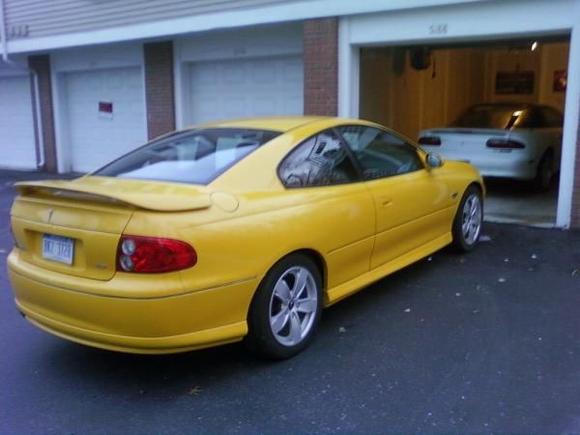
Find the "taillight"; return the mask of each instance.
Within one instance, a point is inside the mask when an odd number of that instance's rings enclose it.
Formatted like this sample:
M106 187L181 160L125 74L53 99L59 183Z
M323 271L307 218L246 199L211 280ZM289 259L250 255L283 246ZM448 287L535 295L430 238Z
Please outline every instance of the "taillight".
M436 136L424 136L419 138L418 143L422 145L431 146L439 146L441 145L441 141L440 137Z
M486 142L486 146L490 148L511 149L520 149L525 148L525 144L515 140L507 139L490 139Z
M172 239L124 235L119 241L117 259L117 271L140 273L158 273L175 271L185 269L194 266L197 261L197 255L193 247L182 241Z

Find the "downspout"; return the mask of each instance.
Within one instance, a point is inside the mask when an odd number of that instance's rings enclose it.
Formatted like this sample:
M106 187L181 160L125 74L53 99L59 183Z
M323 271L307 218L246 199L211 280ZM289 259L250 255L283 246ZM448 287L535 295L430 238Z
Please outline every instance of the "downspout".
M8 57L7 38L6 26L5 13L5 0L0 0L0 37L2 52L2 60L6 63L11 63Z
M38 79L38 74L34 70L27 68L32 78L34 93L35 127L37 139L36 153L37 169L42 169L45 165L45 156L43 130L42 125L41 114L40 97ZM0 37L2 61L8 65L14 65L8 54L8 49L5 12L5 0L0 0Z
M32 77L34 90L35 127L37 134L37 169L44 169L45 163L45 151L42 120L41 117L42 113L41 112L40 96L38 78L38 74L34 70L29 68L29 71Z

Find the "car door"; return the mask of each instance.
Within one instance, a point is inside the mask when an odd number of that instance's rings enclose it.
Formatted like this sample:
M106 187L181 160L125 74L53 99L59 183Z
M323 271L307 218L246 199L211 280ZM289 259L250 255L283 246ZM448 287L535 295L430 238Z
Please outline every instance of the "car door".
M302 204L291 220L291 224L302 237L307 239L305 243L320 247L326 261L327 288L331 289L369 271L370 258L374 242L375 208L373 199L360 177L352 157L336 132L331 129L314 135L297 146L283 159L278 169L279 178L286 189L286 202Z
M375 244L371 258L371 270L402 256L449 232L453 211L451 194L443 172L438 168L427 170L424 161L424 157L418 149L396 134L377 128L359 125L341 126L337 129L352 152L366 185L374 199L376 218L376 230Z

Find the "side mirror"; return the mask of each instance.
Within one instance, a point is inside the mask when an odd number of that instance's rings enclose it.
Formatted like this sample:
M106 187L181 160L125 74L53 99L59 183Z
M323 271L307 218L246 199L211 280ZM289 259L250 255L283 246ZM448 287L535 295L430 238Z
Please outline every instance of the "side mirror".
M428 168L432 169L442 167L444 162L441 156L436 154L430 153L426 155L426 163L428 167Z

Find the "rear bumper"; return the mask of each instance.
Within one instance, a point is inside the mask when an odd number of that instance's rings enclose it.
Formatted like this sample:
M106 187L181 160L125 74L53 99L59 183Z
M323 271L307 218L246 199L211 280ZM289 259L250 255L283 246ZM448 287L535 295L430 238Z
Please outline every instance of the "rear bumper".
M59 337L90 346L123 352L151 354L180 352L223 344L240 340L247 334L246 316L251 298L256 285L255 279L211 289L172 296L153 298L130 298L95 295L62 288L32 279L12 265L9 258L9 277L13 288L16 305L28 320L38 327Z
M504 158L500 159L496 157L486 158L479 157L467 158L456 156L450 156L449 159L454 160L460 160L465 161L475 166L483 177L490 177L507 178L523 180L530 180L535 178L538 162L528 156L510 155L506 153Z
M514 160L500 163L496 162L482 161L484 162L473 162L474 165L479 168L480 172L483 177L487 177L508 178L522 180L530 180L535 178L536 174L536 168L537 164L535 161L523 160Z

